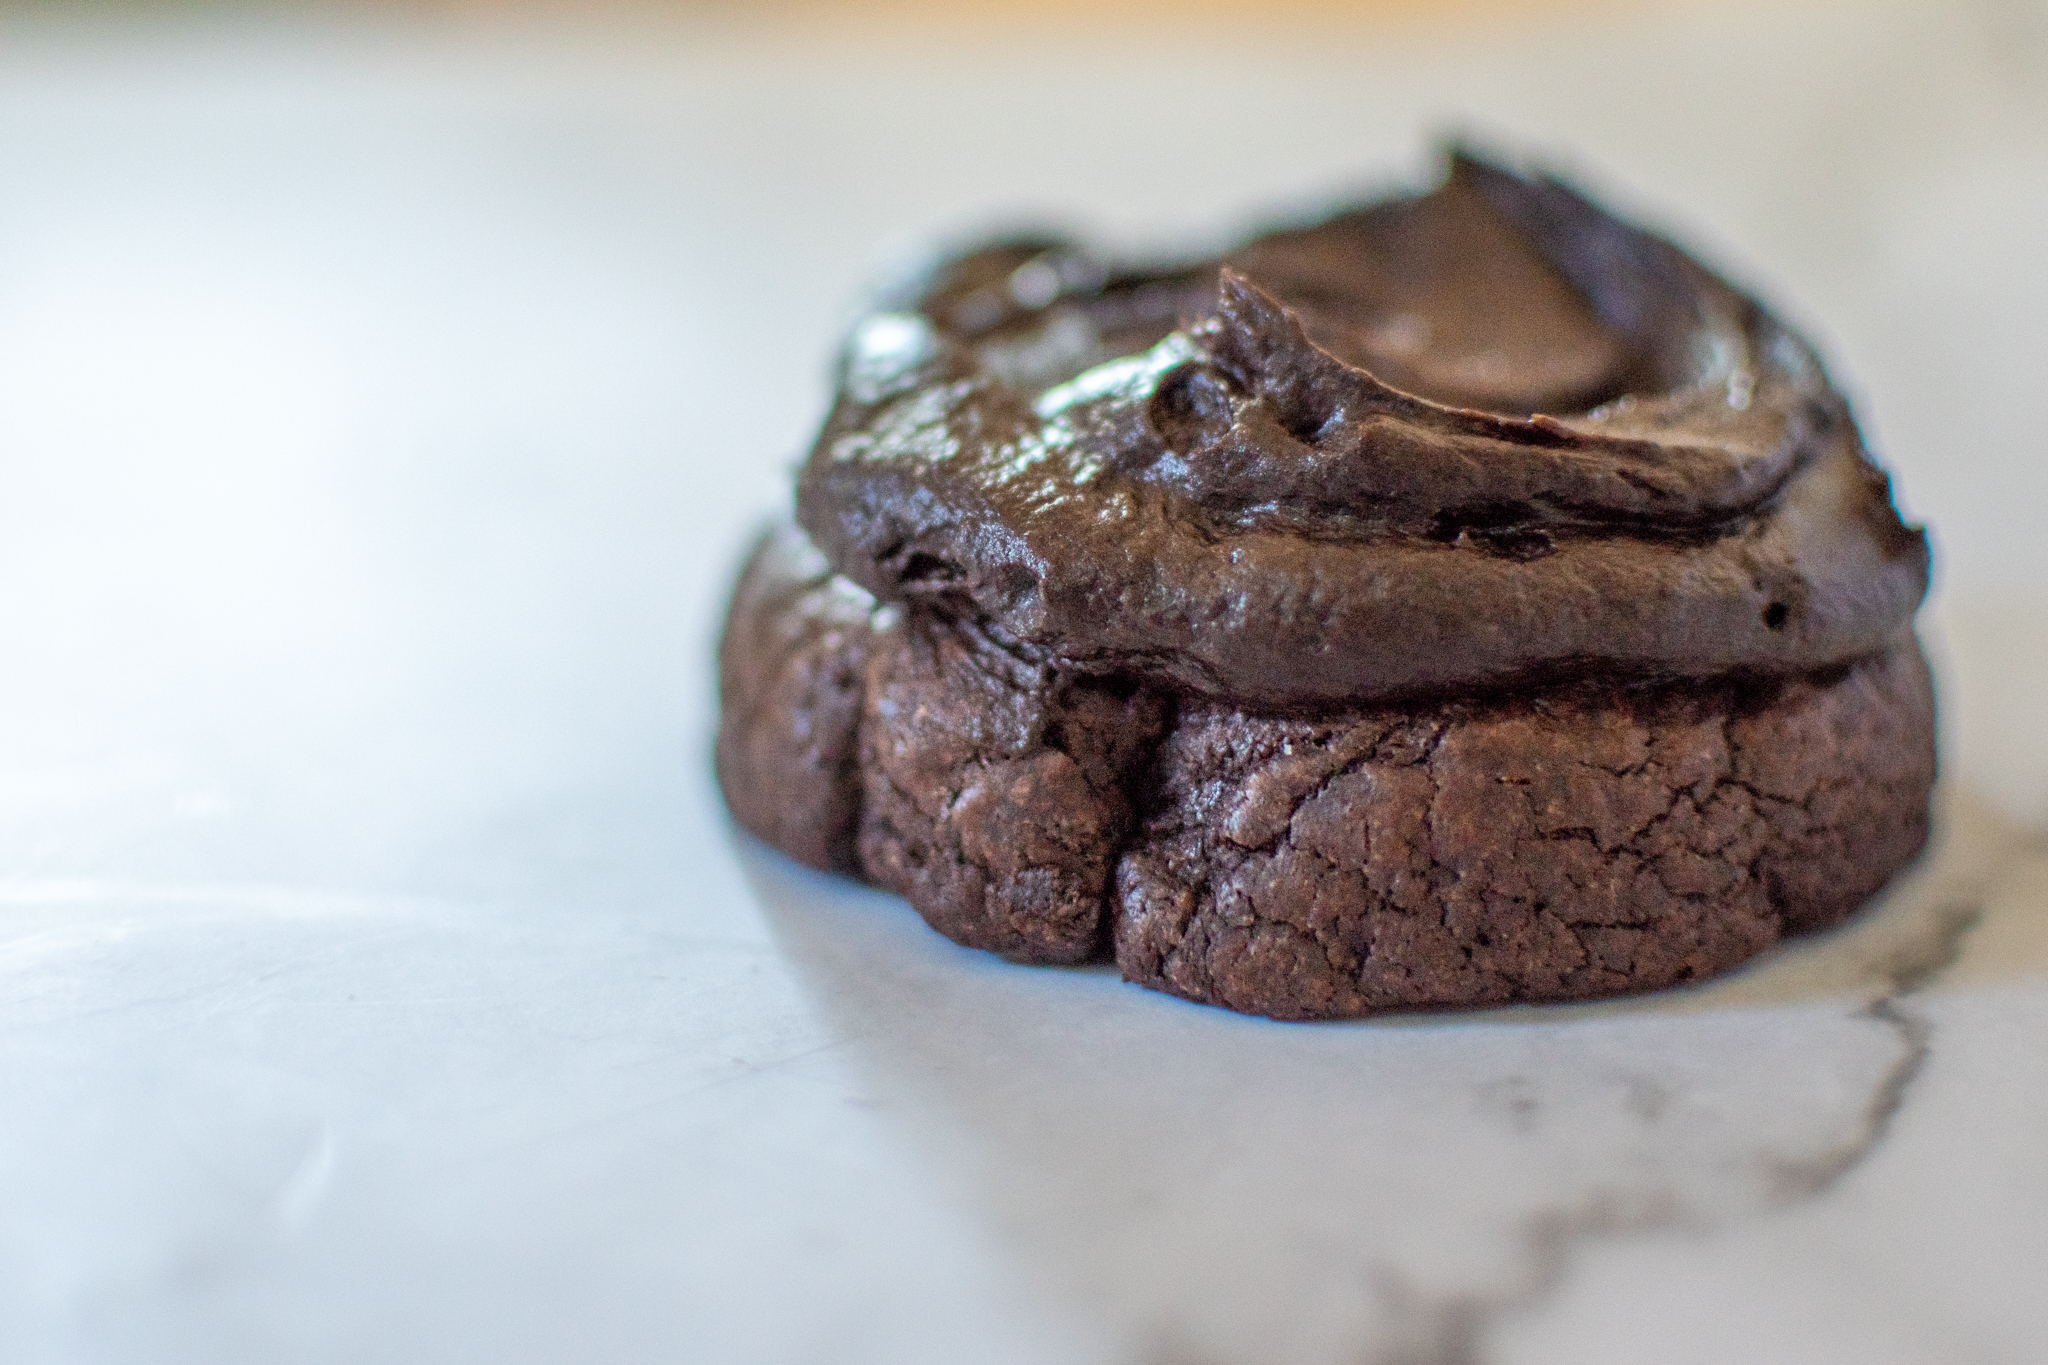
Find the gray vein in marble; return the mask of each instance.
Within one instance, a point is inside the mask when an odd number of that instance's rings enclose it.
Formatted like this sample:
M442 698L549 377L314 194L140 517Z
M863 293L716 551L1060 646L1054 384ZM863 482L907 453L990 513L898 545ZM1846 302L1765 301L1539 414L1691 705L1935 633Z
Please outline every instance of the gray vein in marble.
M1519 1282L1488 1293L1468 1293L1430 1300L1407 1290L1397 1271L1383 1269L1381 1293L1402 1330L1391 1347L1369 1354L1370 1365L1485 1365L1488 1339L1503 1320L1537 1311L1565 1286L1576 1253L1592 1239L1684 1231L1711 1232L1716 1222L1687 1209L1674 1191L1653 1191L1632 1202L1602 1197L1577 1207L1540 1213L1525 1222L1522 1238L1525 1269ZM1876 966L1880 992L1856 1013L1894 1032L1901 1054L1872 1090L1860 1129L1836 1147L1813 1157L1772 1159L1767 1187L1770 1193L1756 1213L1771 1212L1824 1196L1871 1156L1886 1136L1932 1053L1933 1021L1905 1003L1957 962L1967 935L1985 918L1981 900L1951 903L1933 912L1932 933L1900 946Z
M1806 1161L1787 1162L1776 1174L1782 1199L1788 1203L1824 1195L1870 1156L1887 1134L1911 1087L1931 1056L1933 1027L1931 1019L1906 1007L1905 1001L1934 981L1959 959L1964 939L1985 917L1982 902L1952 904L1937 912L1935 936L1896 956L1885 971L1885 992L1870 1002L1861 1013L1894 1031L1901 1045L1899 1064L1887 1073L1871 1097L1862 1132L1833 1151Z
M1648 1237L1722 1238L1775 1212L1816 1204L1877 1151L1937 1053L1917 995L1983 966L1972 933L2025 937L2014 879L2034 864L2023 832L1978 801L1944 792L1935 845L1885 896L1838 930L1784 944L1749 968L1695 988L1618 1001L1310 1027L1244 1019L1111 985L1102 971L1044 972L982 960L936 938L895 898L825 883L749 845L744 861L776 937L839 1035L853 1039L863 1089L971 1208L1021 1289L1069 1322L1096 1324L1103 1362L1222 1365L1281 1359L1312 1365L1475 1365L1508 1357L1518 1334L1568 1301L1601 1247ZM2005 956L2048 966L2048 953L2020 944Z

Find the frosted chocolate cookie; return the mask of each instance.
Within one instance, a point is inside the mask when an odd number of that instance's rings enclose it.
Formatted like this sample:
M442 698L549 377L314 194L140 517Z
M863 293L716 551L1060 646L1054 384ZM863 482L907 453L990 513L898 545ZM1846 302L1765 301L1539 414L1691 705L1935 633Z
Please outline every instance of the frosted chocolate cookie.
M1612 218L1564 186L1458 157L1442 187L1256 238L1217 261L1145 271L1119 268L1064 242L1003 243L947 262L854 328L835 406L798 483L799 524L760 545L737 592L723 647L720 777L742 823L797 857L896 889L949 937L1026 961L1072 962L1111 950L1131 980L1242 1010L1293 1018L1611 994L1696 979L1735 964L1782 935L1839 921L1924 843L1934 770L1932 693L1910 622L1927 585L1928 558L1812 350L1760 306L1667 243Z

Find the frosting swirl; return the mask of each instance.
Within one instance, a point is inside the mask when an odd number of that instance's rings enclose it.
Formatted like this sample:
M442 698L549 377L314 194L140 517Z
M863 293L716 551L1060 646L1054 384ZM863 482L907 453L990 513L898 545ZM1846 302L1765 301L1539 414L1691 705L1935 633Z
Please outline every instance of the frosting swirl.
M842 362L837 401L799 481L799 519L840 571L879 596L981 620L999 636L1091 672L1133 675L1241 705L1297 709L1594 677L1621 681L1811 671L1881 649L1925 596L1929 560L1924 534L1899 522L1888 487L1812 349L1768 312L1666 242L1615 219L1557 181L1522 176L1458 155L1442 187L1257 238L1213 262L1151 271L1117 271L1063 241L1006 242L954 260L856 327Z

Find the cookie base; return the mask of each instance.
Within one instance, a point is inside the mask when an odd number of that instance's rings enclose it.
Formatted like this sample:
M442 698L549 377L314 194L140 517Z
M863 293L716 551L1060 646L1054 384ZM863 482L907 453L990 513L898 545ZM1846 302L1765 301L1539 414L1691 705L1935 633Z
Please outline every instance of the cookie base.
M1726 971L1782 937L1840 922L1925 845L1935 770L1933 693L1926 662L1909 632L1885 651L1819 676L1627 689L1555 689L1533 695L1379 708L1310 719L1261 716L1067 671L938 615L885 610L836 575L794 529L757 546L735 598L722 646L719 776L736 817L761 837L810 865L854 873L903 895L942 934L1023 962L1078 962L1112 952L1127 979L1196 1000L1283 1019L1352 1018L1384 1011L1591 998L1649 990Z

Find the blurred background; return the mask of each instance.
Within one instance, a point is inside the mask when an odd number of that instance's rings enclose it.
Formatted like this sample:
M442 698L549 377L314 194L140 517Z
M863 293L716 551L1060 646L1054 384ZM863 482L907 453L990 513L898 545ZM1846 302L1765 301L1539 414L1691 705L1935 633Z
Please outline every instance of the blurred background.
M1758 289L1822 342L1912 516L1933 525L1951 627L2019 647L1970 613L2041 589L2048 471L2034 393L2048 357L2048 281L2037 256L2048 214L2048 14L2025 0L1685 4L1683 0L1037 4L822 4L20 5L0 18L0 574L0 636L12 641L0 705L34 721L0 738L15 771L37 771L129 738L128 761L185 740L259 757L276 743L319 746L319 762L393 788L382 813L349 811L366 856L386 857L445 772L553 786L563 762L603 768L704 724L676 708L697 687L734 546L786 498L786 472L822 411L828 361L867 281L934 241L1020 220L1061 225L1133 249L1228 237L1259 216L1432 177L1436 145L1453 132L1562 169ZM1986 736L1953 706L1954 740L2009 802L2048 816L2035 740ZM281 834L237 857L342 857L329 827L308 848Z
M848 1201L849 1170L894 1198L925 1197L853 1158L830 1180L812 1163L838 1133L824 1119L800 1159L807 1176L735 1157L767 1120L725 1110L676 1132L537 1163L510 1135L631 1112L652 1070L691 1061L670 1089L721 1083L728 1060L810 1035L769 973L648 997L617 986L675 935L765 944L708 777L712 644L739 547L787 502L841 332L871 282L930 246L992 225L1054 224L1117 248L1178 249L1296 210L1434 176L1436 148L1451 133L1566 171L1611 204L1683 240L1818 339L1909 516L1932 528L1947 773L2006 820L2048 829L2048 7L2039 0L791 0L790 4L17 4L0 7L0 1355L8 1359L641 1358L693 1341L709 1360L919 1357L913 1296L890 1267L921 1266L958 1301L929 1359L989 1357L978 1301L925 1259L862 1240L895 1215ZM653 1174L694 1159L726 1173L659 1229L640 1216ZM962 1266L980 1231L929 1233Z

